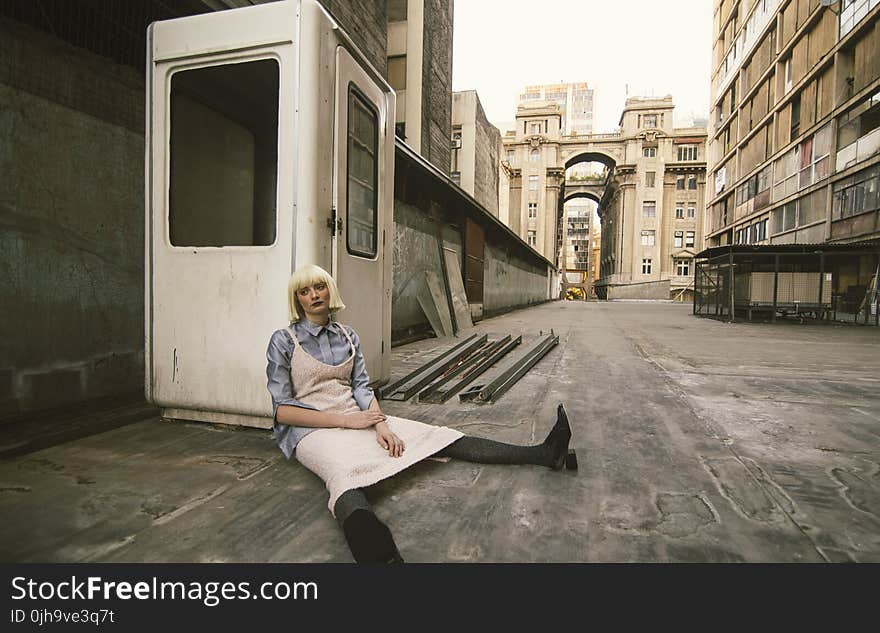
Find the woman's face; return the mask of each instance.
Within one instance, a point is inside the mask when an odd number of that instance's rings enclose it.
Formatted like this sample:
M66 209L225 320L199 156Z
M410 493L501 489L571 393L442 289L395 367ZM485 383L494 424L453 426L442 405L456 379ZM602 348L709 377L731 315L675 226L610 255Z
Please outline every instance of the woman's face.
M304 313L308 319L314 322L323 323L328 320L330 312L330 291L326 283L322 282L316 282L315 284L301 288L296 293L297 300L302 308Z

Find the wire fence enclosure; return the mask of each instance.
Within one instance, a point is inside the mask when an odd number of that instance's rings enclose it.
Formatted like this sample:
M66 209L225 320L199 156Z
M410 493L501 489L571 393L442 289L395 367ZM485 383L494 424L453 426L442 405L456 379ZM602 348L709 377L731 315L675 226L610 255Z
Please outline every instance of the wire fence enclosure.
M733 245L709 248L698 254L695 259L693 314L730 321L742 320L774 322L778 319L790 319L880 325L878 277L880 279L880 242L872 241L852 244Z

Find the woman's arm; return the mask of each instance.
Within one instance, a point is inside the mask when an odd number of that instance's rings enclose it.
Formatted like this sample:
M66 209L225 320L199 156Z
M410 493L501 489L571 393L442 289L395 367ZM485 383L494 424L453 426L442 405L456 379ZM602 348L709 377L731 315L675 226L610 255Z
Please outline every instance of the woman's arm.
M293 388L290 378L290 361L292 350L292 342L289 338L289 333L283 330L278 330L271 337L267 351L267 386L272 398L275 421L284 424L316 428L369 428L385 418L380 412L364 411L347 415L319 411L310 406L300 402L293 397Z
M379 411L371 408L366 411L362 411L349 414L340 414L309 409L294 405L279 405L276 410L276 420L281 423L304 427L325 428L350 428L354 429L367 428L385 420L385 416Z

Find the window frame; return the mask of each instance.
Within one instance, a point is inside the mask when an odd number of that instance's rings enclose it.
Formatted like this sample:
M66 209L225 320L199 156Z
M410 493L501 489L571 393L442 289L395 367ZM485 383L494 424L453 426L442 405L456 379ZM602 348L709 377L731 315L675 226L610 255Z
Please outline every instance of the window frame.
M355 83L351 80L348 87L348 94L346 126L346 171L345 180L346 250L349 255L363 259L376 260L379 255L378 233L379 229L379 146L381 130L380 125L380 118L378 109ZM352 96L372 114L375 127L373 155L373 175L375 185L373 189L373 223L372 240L374 252L370 254L366 251L361 251L351 246L351 207L350 186L352 153L350 144L351 138Z

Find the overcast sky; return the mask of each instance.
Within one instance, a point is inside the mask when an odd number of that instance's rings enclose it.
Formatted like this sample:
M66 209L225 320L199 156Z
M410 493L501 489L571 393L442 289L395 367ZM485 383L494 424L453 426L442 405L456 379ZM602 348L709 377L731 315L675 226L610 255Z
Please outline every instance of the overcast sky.
M525 85L585 81L596 90L596 133L616 129L628 90L629 96L674 96L676 124L685 116L708 117L711 43L712 0L454 0L453 91L476 90L489 120L496 124L514 121L518 94Z

